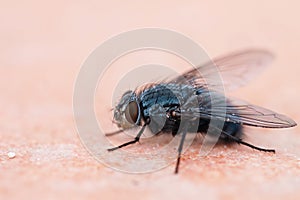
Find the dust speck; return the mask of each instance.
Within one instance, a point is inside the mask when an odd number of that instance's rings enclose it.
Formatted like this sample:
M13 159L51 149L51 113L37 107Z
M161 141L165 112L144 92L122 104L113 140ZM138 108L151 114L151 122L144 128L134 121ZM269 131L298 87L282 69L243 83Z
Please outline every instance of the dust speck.
M15 158L16 157L16 153L12 151L11 151L7 153L8 158L11 159Z

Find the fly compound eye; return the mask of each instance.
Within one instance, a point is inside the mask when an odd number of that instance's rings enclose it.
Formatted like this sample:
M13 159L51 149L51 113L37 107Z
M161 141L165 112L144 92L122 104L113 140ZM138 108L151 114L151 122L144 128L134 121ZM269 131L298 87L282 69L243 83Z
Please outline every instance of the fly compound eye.
M137 122L139 113L139 109L137 103L135 101L131 101L127 106L125 110L125 117L128 122L132 124L135 124Z

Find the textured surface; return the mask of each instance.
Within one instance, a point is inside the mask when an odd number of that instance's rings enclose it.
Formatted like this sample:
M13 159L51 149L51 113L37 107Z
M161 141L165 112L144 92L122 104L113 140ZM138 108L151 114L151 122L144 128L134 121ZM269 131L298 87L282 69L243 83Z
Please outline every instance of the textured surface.
M44 2L36 1L13 2L2 2L0 10L0 35L1 39L0 54L0 88L2 93L0 99L0 199L65 199L69 197L76 199L122 198L127 199L212 199L216 198L231 199L247 198L300 199L300 128L276 131L267 131L263 129L249 129L247 140L261 146L276 148L277 154L257 152L245 147L236 145L230 146L221 145L215 148L208 157L198 157L199 143L194 143L183 158L179 175L173 175L174 165L155 173L140 175L124 174L105 167L92 158L81 144L76 132L72 111L72 99L73 85L81 63L96 46L111 36L120 32L136 28L153 26L174 29L187 35L204 46L211 56L218 55L228 51L251 46L266 47L275 53L277 58L273 65L248 86L232 94L256 104L281 112L300 122L299 89L299 57L300 35L298 2L250 1L248 3L236 1L212 1L201 4L196 1L185 2L165 1L158 4L139 1L132 4L118 1L107 4L92 0L88 5L85 1L68 2L54 1ZM131 148L141 152L149 150L153 142L149 144L142 142ZM114 129L106 111L102 110L99 114L105 117L107 126L110 130ZM102 103L108 100L107 95L100 95L98 102ZM118 71L111 78L111 82L118 78ZM142 62L152 57L147 56Z

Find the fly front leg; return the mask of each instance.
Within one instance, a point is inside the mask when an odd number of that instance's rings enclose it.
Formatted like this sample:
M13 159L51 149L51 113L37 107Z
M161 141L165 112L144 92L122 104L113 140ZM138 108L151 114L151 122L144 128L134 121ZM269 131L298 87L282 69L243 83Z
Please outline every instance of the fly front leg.
M134 139L134 140L127 142L116 147L110 148L106 150L110 151L113 151L124 147L135 143L139 141L141 136L145 129L148 124L149 124L150 120L148 120L143 126L140 131L139 131L137 135Z

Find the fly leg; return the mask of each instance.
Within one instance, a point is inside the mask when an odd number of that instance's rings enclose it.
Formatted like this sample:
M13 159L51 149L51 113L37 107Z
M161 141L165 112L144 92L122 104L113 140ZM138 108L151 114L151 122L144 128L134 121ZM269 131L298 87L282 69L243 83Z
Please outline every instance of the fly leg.
M182 153L183 146L187 132L187 126L184 126L181 137L180 143L178 149L177 164L176 162L175 174L177 174L179 170L180 161L181 157L181 153Z
M141 136L145 129L148 124L149 123L145 123L141 129L138 133L136 137L135 136L134 140L127 142L116 147L110 148L106 150L110 151L113 151L121 148L135 143L138 142Z
M121 129L113 132L107 133L104 135L107 136L107 137L115 135L120 133L124 131Z
M241 144L249 147L253 149L266 152L270 152L275 153L275 150L273 149L268 149L255 146L249 143L245 142L241 139L231 135L228 133L224 131L221 132L230 138L228 139L230 139L238 143L239 144Z
M135 127L129 127L131 128L124 129L120 129L116 131L110 132L105 134L105 136L109 137L120 133L124 132L124 130L126 130L134 128Z

